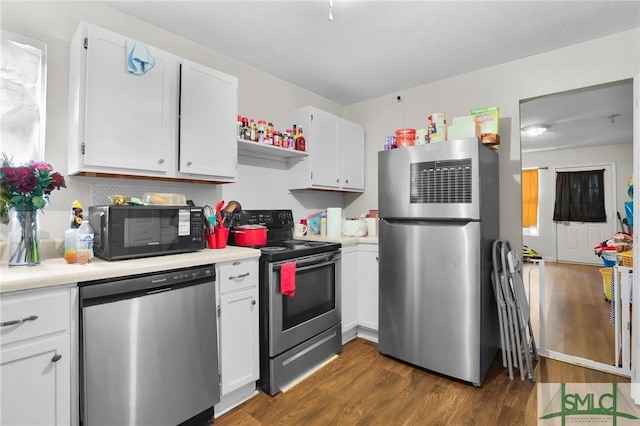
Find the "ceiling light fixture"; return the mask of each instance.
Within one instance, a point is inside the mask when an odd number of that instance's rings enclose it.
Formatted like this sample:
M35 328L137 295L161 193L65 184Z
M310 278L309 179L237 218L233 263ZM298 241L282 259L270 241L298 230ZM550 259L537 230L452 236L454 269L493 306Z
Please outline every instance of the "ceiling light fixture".
M532 137L539 136L548 130L551 127L548 125L531 125L522 128L521 131Z

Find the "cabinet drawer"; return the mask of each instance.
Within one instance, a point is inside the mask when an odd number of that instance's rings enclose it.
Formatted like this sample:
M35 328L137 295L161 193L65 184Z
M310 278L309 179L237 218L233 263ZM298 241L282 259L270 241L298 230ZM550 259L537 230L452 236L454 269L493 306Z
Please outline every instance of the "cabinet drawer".
M258 280L258 272L257 261L249 261L247 262L234 262L222 265L219 268L220 292L224 293L254 286L257 286Z
M49 293L2 297L1 302L0 322L5 323L17 321L17 323L4 325L0 328L0 343L5 344L65 330L69 328L70 314L70 304L68 290Z

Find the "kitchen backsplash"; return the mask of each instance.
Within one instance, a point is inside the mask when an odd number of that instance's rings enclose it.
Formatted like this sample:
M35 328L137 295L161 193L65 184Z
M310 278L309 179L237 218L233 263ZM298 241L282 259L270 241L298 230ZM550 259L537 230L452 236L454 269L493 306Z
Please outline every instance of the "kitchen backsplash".
M214 205L216 201L222 199L226 201L236 200L246 209L292 209L296 221L310 214L329 207L344 207L344 196L341 192L321 191L291 191L287 189L287 163L283 161L245 156L238 156L238 182L226 184L201 184L130 179L96 179L90 186L90 205L108 204L110 196L116 194L139 197L146 192L163 192L184 194L187 200L192 200L197 206Z
M176 182L159 182L138 180L118 179L104 179L104 182L96 183L90 185L90 205L102 205L109 204L109 197L116 194L141 198L145 192L179 193L184 194L188 200L193 200L194 204L199 205L211 204L221 198L221 190L219 185L200 184L191 184Z

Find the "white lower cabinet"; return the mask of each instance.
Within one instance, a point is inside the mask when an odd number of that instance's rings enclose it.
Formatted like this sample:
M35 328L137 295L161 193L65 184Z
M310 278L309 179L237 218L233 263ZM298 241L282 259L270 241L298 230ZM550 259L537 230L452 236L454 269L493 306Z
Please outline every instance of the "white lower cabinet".
M379 273L378 268L378 245L370 244L359 244L358 263L360 273L358 287L358 318L359 326L366 330L375 332L375 337L377 340L378 322L378 302L379 298L378 289L378 277Z
M72 379L71 368L77 365L77 360L72 354L72 308L77 291L75 288L35 291L16 295L10 294L2 295L0 312L2 340L0 346L0 373L1 379L0 407L0 425L62 425L77 424L77 416L72 415L72 395L77 396L77 388Z
M256 390L256 381L259 377L259 326L258 259L251 259L218 264L217 271L218 317L221 400L215 407L215 413L218 415L250 396Z
M342 246L341 272L341 304L342 342L343 344L355 337L357 332L356 328L358 324L358 302L359 272L358 263L359 253L357 244Z

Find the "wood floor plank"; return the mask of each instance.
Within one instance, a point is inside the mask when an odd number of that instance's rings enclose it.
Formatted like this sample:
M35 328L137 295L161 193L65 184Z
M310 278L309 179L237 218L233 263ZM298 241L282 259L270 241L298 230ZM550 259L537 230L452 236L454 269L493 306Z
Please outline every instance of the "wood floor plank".
M271 397L262 393L216 419L212 426L241 425L254 426L288 425L405 425L409 426L436 425L537 425L537 385L528 380L522 381L518 375L512 382L498 354L495 359L482 386L477 388L469 384L421 369L380 354L374 343L358 338L345 345L340 356L285 393ZM534 367L538 383L553 382L578 383L582 382L629 383L629 379L541 357Z

